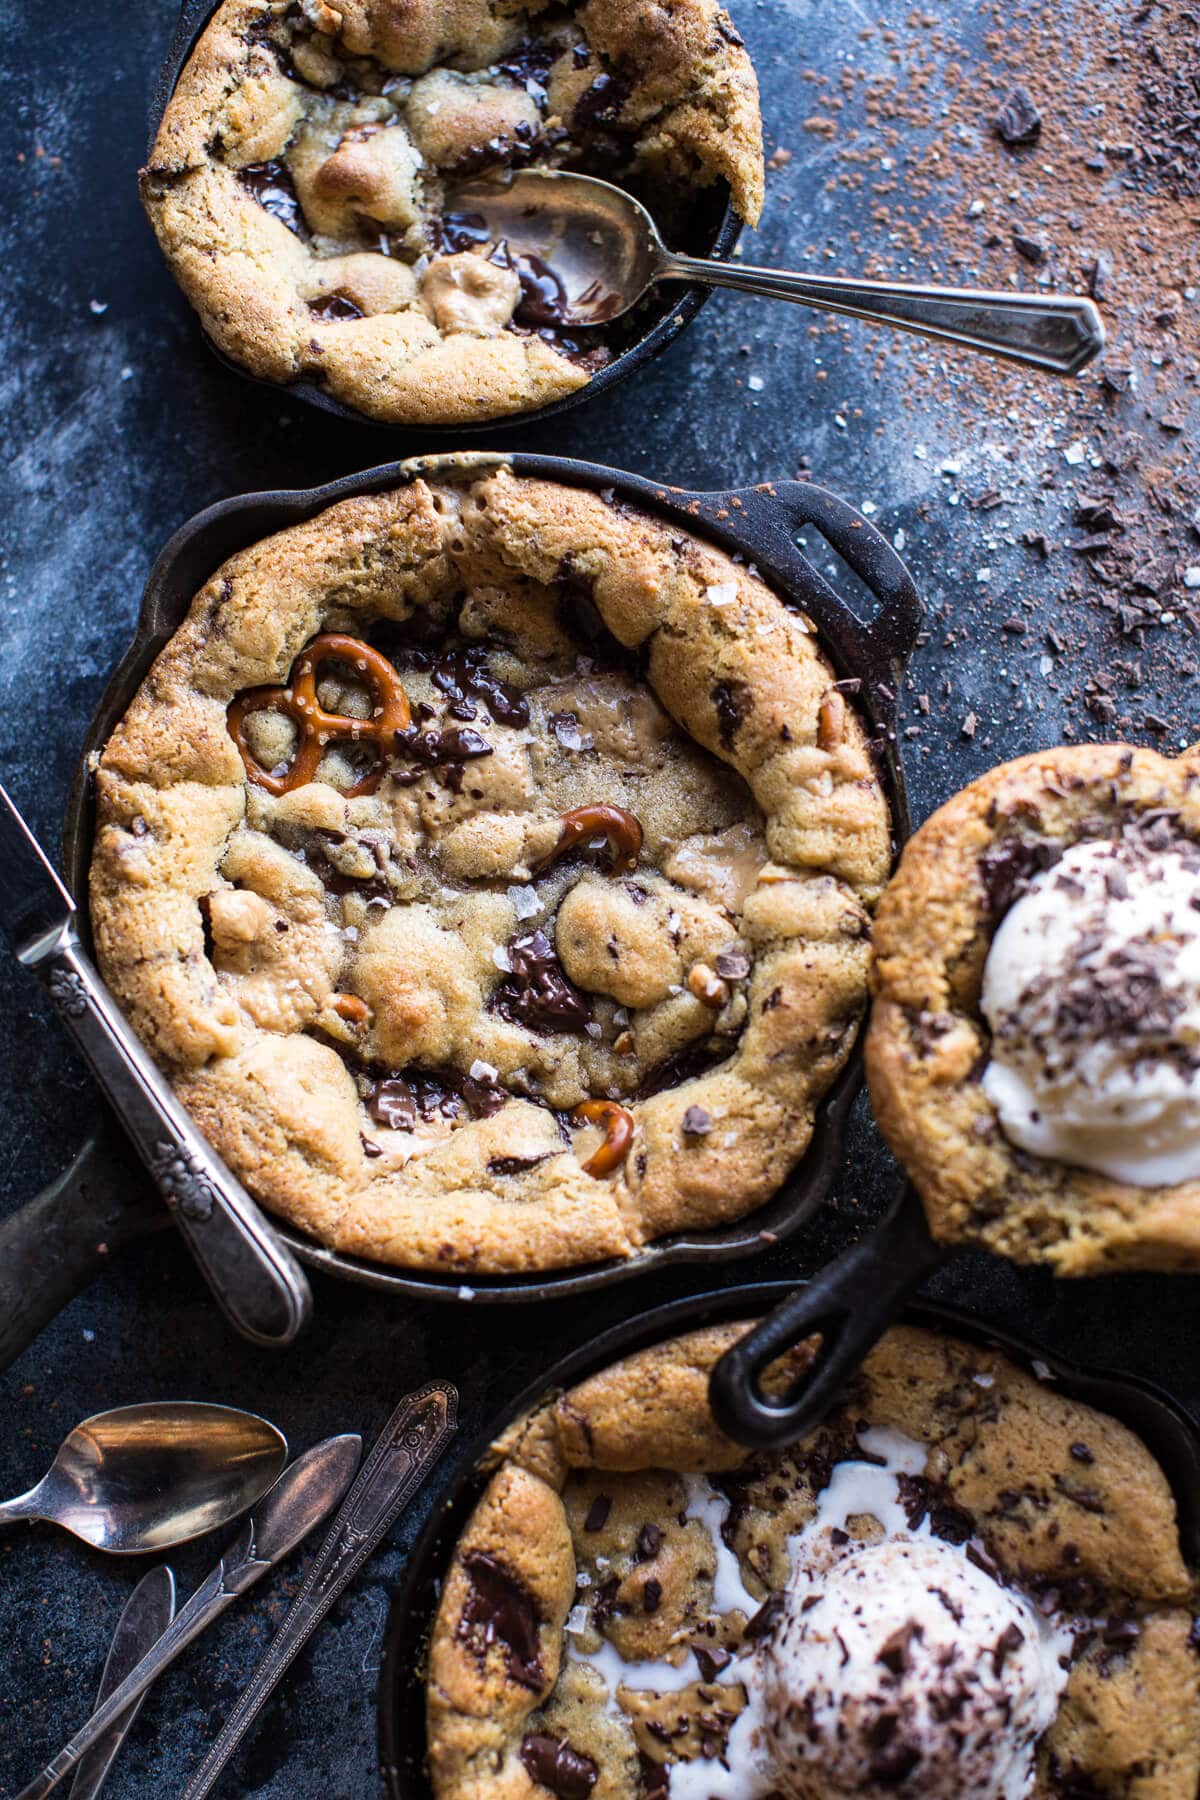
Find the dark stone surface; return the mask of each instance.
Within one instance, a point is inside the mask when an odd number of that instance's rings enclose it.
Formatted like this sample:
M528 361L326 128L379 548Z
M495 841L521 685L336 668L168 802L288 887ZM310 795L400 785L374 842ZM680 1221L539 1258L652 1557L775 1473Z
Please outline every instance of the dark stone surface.
M185 517L224 494L255 487L310 484L405 452L404 435L351 429L243 382L214 362L160 262L134 193L148 93L172 24L168 0L34 8L0 0L4 239L0 381L5 429L1 739L5 782L52 846L85 723L135 618L141 586L157 548ZM1075 605L1058 562L1043 566L1020 541L1029 528L1060 539L1100 457L1083 398L1060 386L1011 375L1011 401L982 419L972 363L894 343L883 358L861 326L829 328L788 307L721 296L644 378L536 433L514 428L500 443L591 457L681 484L719 486L793 474L803 461L901 541L938 620L911 673L910 693L931 696L907 751L916 817L1001 756L1104 729L1077 701L1084 680L1123 652L1110 611ZM176 1239L169 1233L128 1253L0 1379L0 1489L14 1493L38 1479L67 1428L99 1407L155 1396L207 1398L252 1406L279 1422L297 1449L335 1430L376 1431L400 1393L433 1372L455 1378L472 1420L601 1323L721 1277L684 1273L596 1298L518 1312L406 1305L318 1279L315 1328L290 1356L255 1354L228 1334ZM45 1528L16 1528L1 1540L0 1794L13 1794L86 1715L111 1628L136 1574ZM855 55L894 69L885 38L859 44L862 27L881 17L903 38L911 8L886 0L867 11L832 0L762 0L734 8L760 68L770 138L795 152L772 182L757 258L846 267L848 222L861 226L863 255L892 241L867 184L835 191L837 145L799 126L814 104L804 62L832 77ZM407 1539L401 1530L289 1676L223 1791L288 1800L355 1800L376 1792L374 1692L387 1600ZM1199 1403L1194 1279L1137 1278L1066 1285L969 1255L936 1283L937 1293L1085 1359L1134 1368ZM0 959L0 1167L7 1211L62 1167L96 1112L95 1093L26 978ZM110 1787L131 1799L177 1793L243 1683L299 1577L298 1560L221 1622L154 1693ZM723 1279L811 1269L877 1215L896 1179L860 1104L837 1200L792 1244ZM1198 735L1190 640L1172 614L1140 647L1144 666L1136 702L1118 698L1116 723L1137 740L1175 747ZM958 206L976 177L1001 194L1011 178L983 123L966 146ZM904 153L852 100L840 126L882 167ZM962 57L987 68L983 10L948 7ZM173 1558L184 1592L214 1557L211 1544ZM976 511L968 502L994 484L1006 491L1003 511ZM1131 396L1112 427L1151 431ZM1035 621L1023 635L1000 630L1020 601ZM947 273L947 263L913 254L912 271ZM1045 650L1048 624L1070 645L1065 656ZM1064 463L1065 445L1086 442L1084 466ZM1187 455L1176 436L1155 457Z

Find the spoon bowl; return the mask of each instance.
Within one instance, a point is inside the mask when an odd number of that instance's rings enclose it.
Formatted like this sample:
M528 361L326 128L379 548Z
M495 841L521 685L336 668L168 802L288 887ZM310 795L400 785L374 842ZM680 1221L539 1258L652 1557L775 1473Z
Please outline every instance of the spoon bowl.
M252 1506L273 1484L287 1460L287 1443L281 1432L262 1418L236 1409L196 1402L162 1402L122 1407L83 1420L65 1439L46 1477L27 1493L0 1505L0 1522L41 1519L57 1523L95 1548L115 1555L168 1549L223 1526Z
M675 254L665 247L650 213L629 193L597 178L554 169L529 169L461 184L448 197L446 219L449 241L454 247L476 249L516 268L523 292L515 316L522 325L569 328L602 326L629 311L656 282L697 282L782 299L954 343L1055 374L1073 375L1100 353L1106 339L1095 304L1084 296L960 289L775 270Z

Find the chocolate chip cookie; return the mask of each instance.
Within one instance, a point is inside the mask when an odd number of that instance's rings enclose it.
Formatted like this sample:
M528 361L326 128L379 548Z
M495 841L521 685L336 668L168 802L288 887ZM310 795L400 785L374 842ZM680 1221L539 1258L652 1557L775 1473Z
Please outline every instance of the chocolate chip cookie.
M1193 1619L1197 1589L1181 1552L1171 1487L1143 1444L1122 1424L1061 1394L1002 1355L925 1329L895 1328L868 1357L845 1401L814 1434L788 1453L748 1454L720 1434L707 1407L707 1374L744 1326L703 1329L624 1361L522 1417L494 1447L483 1492L453 1552L433 1629L428 1665L427 1720L430 1768L437 1800L552 1794L563 1800L883 1800L894 1794L953 1800L1095 1795L1192 1800L1200 1774L1200 1670Z
M602 0L544 8L490 0L223 0L182 72L141 179L143 200L169 265L217 347L258 376L284 383L303 377L374 419L394 423L444 424L493 418L545 405L583 387L619 346L626 326L565 330L554 273L491 242L478 214L447 206L447 194L466 177L533 164L591 171L643 193L669 232L705 185L724 183L743 217L754 223L761 209L764 177L757 83L743 43L717 0L682 0L668 8Z
M1116 745L1064 747L1030 755L989 772L943 806L912 838L880 908L875 937L874 1008L866 1052L871 1095L880 1127L921 1193L935 1236L948 1242L975 1242L1021 1261L1046 1263L1065 1276L1123 1268L1196 1270L1200 1265L1200 794L1196 761Z
M513 476L500 467L479 479L417 481L348 501L231 558L201 590L100 757L90 910L104 977L204 1131L256 1197L326 1245L386 1262L432 1270L505 1273L625 1258L664 1233L739 1219L769 1198L809 1145L816 1106L849 1056L865 1008L871 909L889 870L890 822L863 728L804 619L746 566L702 540L604 494Z

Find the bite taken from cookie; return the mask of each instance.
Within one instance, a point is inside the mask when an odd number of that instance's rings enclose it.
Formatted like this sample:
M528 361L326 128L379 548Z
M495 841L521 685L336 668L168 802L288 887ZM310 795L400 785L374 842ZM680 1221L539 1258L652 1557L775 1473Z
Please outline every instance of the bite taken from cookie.
M736 1222L771 1198L810 1145L819 1105L852 1053L866 1007L871 912L889 870L890 819L863 725L806 620L753 571L703 539L612 496L499 471L476 479L413 482L346 501L231 558L200 591L99 758L90 911L104 977L206 1134L257 1198L324 1245L389 1264L448 1273L506 1275L628 1258L668 1232Z
M991 770L939 809L910 841L878 912L866 1069L879 1126L920 1192L935 1237L949 1243L976 1242L1019 1261L1045 1263L1064 1276L1120 1269L1200 1270L1200 764L1192 752L1174 759L1121 744L1044 750Z

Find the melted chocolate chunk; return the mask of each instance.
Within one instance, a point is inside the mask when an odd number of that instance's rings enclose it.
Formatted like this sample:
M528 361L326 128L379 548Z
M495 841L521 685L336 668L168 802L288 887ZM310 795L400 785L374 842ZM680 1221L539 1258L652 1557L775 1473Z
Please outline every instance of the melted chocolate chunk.
M493 993L489 1006L503 1018L537 1032L568 1032L585 1035L595 1019L591 1003L565 976L553 945L543 929L539 928L512 941L508 947L510 970Z
M716 710L720 743L725 750L731 749L737 733L749 710L750 704L750 692L745 683L719 683L712 690L711 697Z
M507 1092L498 1086L469 1076L463 1077L451 1070L427 1071L410 1069L370 1078L365 1097L368 1112L377 1123L392 1129L411 1130L419 1120L429 1120L439 1113L446 1118L459 1117L465 1111L472 1117L486 1117L498 1111L507 1102Z
M443 253L456 253L464 251L477 251L491 243L491 232L486 220L481 214L469 211L448 211L442 215L440 222L438 248Z
M515 727L524 727L531 716L528 702L516 688L492 675L487 668L487 649L481 645L448 648L428 663L433 684L448 698L451 716L464 720L472 720L477 715L471 697L484 701L494 722Z
M561 52L561 46L550 39L527 39L519 44L497 65L498 71L525 89L536 102L544 103L546 99L546 81L550 70Z
M1060 858L1066 846L1058 842L1042 839L1013 838L998 842L980 857L978 866L986 897L991 922L999 922L1034 876L1055 864Z
M540 1619L535 1602L527 1587L492 1555L475 1550L464 1555L463 1564L470 1582L457 1633L462 1640L481 1636L484 1648L499 1640L506 1648L508 1674L519 1684L540 1692L543 1679L539 1638Z
M600 73L577 101L571 116L571 128L581 141L583 157L588 167L598 172L621 167L629 161L637 132L621 123L621 114L633 87L633 75L614 70Z
M415 724L395 732L396 750L410 761L410 767L392 770L394 780L400 785L413 785L426 772L439 771L448 787L457 792L461 790L466 762L495 754L493 746L477 732L468 727L456 726L440 730L422 729Z
M727 1060L733 1053L733 1044L729 1039L715 1043L708 1041L686 1047L648 1070L639 1087L636 1098L645 1099L703 1074Z
M329 294L308 302L308 309L315 317L328 321L358 319L364 316L362 310L349 295L341 291L335 290Z
M297 236L305 239L309 233L290 172L283 160L276 159L267 162L245 166L236 172L238 182L274 217L278 219Z
M639 1770L641 1786L642 1800L669 1800L669 1772L668 1767L655 1761L639 1750Z
M567 1740L540 1732L527 1734L523 1739L520 1752L521 1761L531 1779L563 1800L587 1800L599 1776L598 1766L590 1758L574 1749Z
M495 1157L488 1159L487 1168L489 1173L505 1177L517 1175L538 1166L555 1153L550 1151L530 1156L513 1156Z

